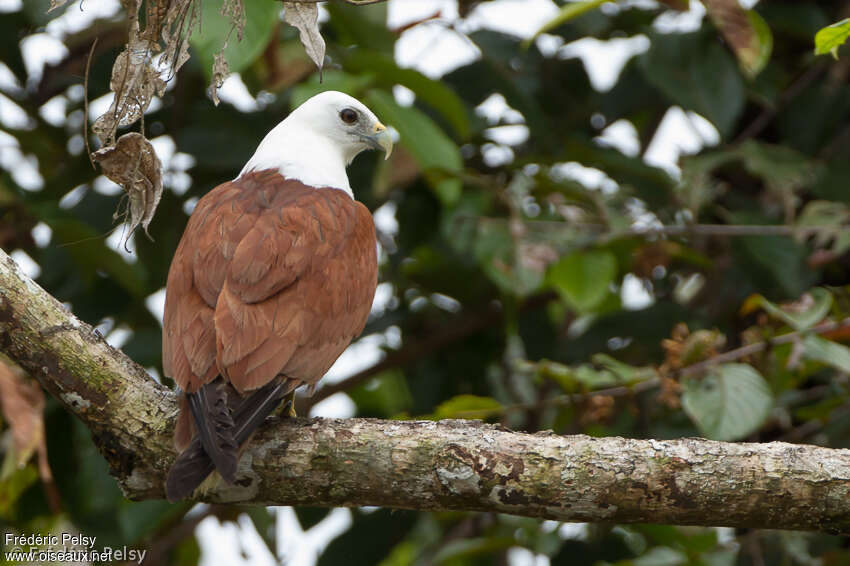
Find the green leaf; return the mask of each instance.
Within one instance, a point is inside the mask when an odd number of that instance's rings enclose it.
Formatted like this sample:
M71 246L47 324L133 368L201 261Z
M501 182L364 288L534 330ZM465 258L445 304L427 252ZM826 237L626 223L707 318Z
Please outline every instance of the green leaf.
M356 98L360 97L363 90L372 85L372 77L355 75L332 69L327 69L323 74L321 80L317 74L312 75L308 80L294 86L291 91L290 105L293 110L315 95L328 90L336 90L350 95ZM378 118L385 121L382 115Z
M134 297L141 298L147 294L145 283L147 276L144 266L139 263L128 263L114 250L108 247L91 226L75 219L65 217L50 220L50 225L53 230L54 241L59 245L63 245L74 260L81 275L92 281L99 271L106 273Z
M546 249L545 253L553 255L557 253L551 245L543 242L529 243L524 237L512 235L510 225L506 220L483 218L476 223L472 250L479 264L489 278L506 292L520 296L526 296L538 290L544 282L546 263L530 261L523 254L529 254L533 244L538 253ZM456 231L450 238L461 238L464 236ZM463 245L462 241L453 243Z
M337 35L336 41L339 45L364 47L388 54L392 54L397 34L387 26L387 5L383 2L357 6L342 2L324 2L323 5L330 15L329 24Z
M812 183L817 177L818 169L815 163L804 154L786 146L763 143L752 140L747 140L728 154L732 157L741 160L744 167L751 173L763 179L770 189L778 192L792 191Z
M736 261L741 269L745 272L752 283L759 289L768 294L781 294L787 296L799 296L816 281L816 273L806 265L806 259L809 252L806 246L789 237L753 236L739 238L733 243L738 251Z
M807 203L797 218L796 225L803 227L816 227L820 229L813 237L814 243L818 248L830 249L833 253L839 256L845 253L850 247L850 232L847 228L850 223L850 207L843 203L825 200L814 200Z
M603 353L598 353L593 355L592 359L593 363L602 367L609 371L617 377L620 382L629 385L655 378L658 374L653 367L649 366L638 367L623 362Z
M756 306L762 308L772 316L783 321L796 330L805 330L810 328L821 321L829 312L833 302L833 296L824 288L814 288L790 307L782 307L768 300L763 295L755 295L746 301L743 309L748 311L750 306Z
M349 394L358 407L358 413L362 416L375 416L390 417L410 408L412 404L412 397L403 373L400 369L393 369L382 372L371 379L366 383L352 389Z
M0 518L11 519L14 514L15 507L15 503L28 488L38 481L38 472L34 464L30 464L23 467L18 467L14 464L6 465L6 462L14 462L15 458L9 457L4 464L4 472L2 480L0 483Z
M606 369L599 370L588 364L584 364L573 367L550 361L542 361L536 365L540 376L550 379L558 383L565 392L570 393L580 390L595 390L616 386L622 384L619 376Z
M764 69L768 62L772 53L773 47L773 36L770 28L761 16L754 10L748 10L747 15L753 30L755 33L755 37L750 46L745 50L737 54L743 67L751 78L758 74Z
M651 34L651 46L648 52L640 56L638 60L646 80L674 102L687 110L695 111L713 123L723 137L729 136L744 107L745 95L742 77L732 57L720 43L704 34L697 32L686 34Z
M730 441L740 439L757 430L768 417L773 405L773 396L763 377L753 368L746 364L725 364L713 369L702 378L688 378L683 381L682 406L694 423L706 437L716 440Z
M606 251L590 251L586 252L576 252L567 256L551 266L548 275L548 280L557 290L568 304L580 312L587 312L600 304L609 292L609 286L614 280L617 273L617 262L613 253Z
M228 46L223 52L231 72L240 72L253 63L266 47L279 20L281 6L280 2L270 2L266 0L244 0L245 16L245 25L241 42L237 37L237 33L228 17L223 16L220 12L222 5L221 1L209 0L201 3L201 27L191 35L190 42L192 47L198 55L206 77L210 78L214 57L221 49L227 38Z
M128 540L140 539L149 535L162 526L171 523L186 511L180 505L174 505L164 500L136 501L121 500L118 505L117 513L118 525L122 534Z
M654 547L644 554L629 562L633 566L677 566L688 563L688 557L684 552L668 547Z
M498 412L502 409L502 404L492 398L466 394L456 396L440 404L435 411L433 415L433 419L450 419L454 418L469 419L484 419Z
M591 143L576 136L569 136L562 142L566 154L570 156L570 160L576 161L585 166L599 168L619 184L629 186L634 189L635 195L653 207L664 206L669 202L674 185L673 181L669 174L663 169L647 164L642 158L626 156L616 149L601 147L595 142Z
M448 541L435 554L432 563L438 565L454 565L469 564L471 558L476 557L491 556L516 544L514 536L490 536L488 537L462 538Z
M415 563L415 561L420 551L418 545L409 540L405 540L395 546L392 550L377 566L409 566Z
M450 174L461 172L463 163L459 148L429 117L415 107L401 107L388 92L373 88L365 96L367 103L385 123L395 128L400 134L400 144L408 149L423 170L427 181L444 205L451 205L458 201L462 187L461 181Z
M814 335L808 335L803 341L804 350L807 358L823 363L846 373L850 373L850 348L841 344L826 339L820 336Z
M541 28L536 31L532 37L523 42L523 47L527 48L538 36L551 30L600 6L608 0L588 0L569 3L563 6L555 17L544 24Z
M755 77L765 66L769 60L773 45L773 38L770 28L758 13L753 10L745 10L737 0L706 0L705 4L709 15L735 53L742 69L750 78Z
M536 364L536 368L539 375L552 380L559 384L565 392L573 392L579 390L594 390L623 385L630 385L648 380L657 377L657 372L650 366L638 367L629 365L606 354L598 353L591 358L594 365L584 364L574 367L547 360L542 361Z
M838 48L845 43L850 36L850 18L847 18L819 30L815 36L815 53L819 55L822 54L830 53L837 59Z
M416 94L418 100L424 102L442 115L451 125L458 137L462 139L469 137L471 128L468 114L463 102L453 90L440 81L434 80L413 69L400 68L391 56L364 49L357 49L343 55L345 68L359 75L366 73L373 77L375 84L389 90L396 84L404 85Z

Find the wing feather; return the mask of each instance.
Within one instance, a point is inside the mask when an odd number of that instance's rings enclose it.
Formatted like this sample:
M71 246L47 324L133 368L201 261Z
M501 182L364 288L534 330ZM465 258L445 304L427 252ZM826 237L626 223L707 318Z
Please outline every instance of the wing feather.
M169 499L188 495L212 469L209 453L226 479L233 480L238 448L278 403L281 395L303 384L313 387L352 340L362 331L369 313L377 281L377 262L374 226L369 210L340 190L312 188L280 176L275 170L248 174L214 189L199 201L179 245L169 272L163 332L163 369L187 393L176 437L179 447L187 447L168 475ZM216 379L220 374L235 391L233 399ZM187 412L193 413L195 424L188 420Z
M275 171L252 173L216 188L198 202L171 266L167 291L164 342L164 368L186 392L193 392L222 373L241 394L263 386L279 375L310 384L316 382L364 326L375 290L377 271L374 225L367 209L340 190L308 187L297 181L284 179Z

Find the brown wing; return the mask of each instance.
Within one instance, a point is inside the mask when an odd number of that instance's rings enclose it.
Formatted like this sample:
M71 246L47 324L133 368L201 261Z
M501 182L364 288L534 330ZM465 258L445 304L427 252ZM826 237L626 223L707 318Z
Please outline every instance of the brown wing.
M240 392L257 389L280 375L299 382L316 383L365 324L375 290L377 273L374 227L369 210L338 189L313 189L269 171L250 174L215 188L199 202L180 243L169 273L164 326L164 369L183 389L192 393L220 373Z
M339 190L307 188L294 198L276 206L283 197L274 196L268 213L259 214L255 225L238 245L226 276L215 312L218 368L240 392L261 387L279 374L300 382L313 383L319 380L353 338L361 332L368 315L375 289L377 272L374 227L367 209Z
M216 377L218 370L215 357L215 331L213 319L214 311L226 268L229 262L228 256L250 226L243 218L241 207L245 205L236 182L229 182L218 186L199 201L188 223L171 264L167 283L163 331L163 368L166 376L172 377L184 391L193 392Z

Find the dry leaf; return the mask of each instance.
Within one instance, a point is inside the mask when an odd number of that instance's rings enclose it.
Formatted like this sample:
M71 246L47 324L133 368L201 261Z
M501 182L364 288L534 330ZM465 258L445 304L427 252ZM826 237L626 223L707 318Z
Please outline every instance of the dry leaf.
M110 88L116 94L108 110L97 119L92 129L104 145L108 145L113 140L118 127L132 124L142 116L155 95L160 95L164 92L166 84L161 78L159 72L151 65L152 43L139 40L130 44L130 48L119 54L113 66Z
M705 4L709 15L726 40L732 48L743 70L751 77L757 75L767 63L772 49L772 36L769 29L759 15L751 10L746 10L740 5L739 0L706 0Z
M210 93L213 103L217 106L220 100L217 94L223 83L230 74L229 66L223 53L229 44L231 34L235 29L237 32L237 40L242 41L245 22L245 12L242 0L224 0L220 14L229 18L232 26L219 52L215 55L211 75Z
M200 15L193 0L170 1L164 20L158 28L149 20L145 32L151 40L155 40L158 32L164 44L163 55L160 61L161 67L169 69L168 78L172 78L189 58L189 39L193 30L200 22Z
M68 0L50 0L50 5L47 11L48 13L66 4Z
M227 17L236 29L238 41L242 41L243 37L244 29L246 18L244 5L242 0L224 0L220 13L223 16Z
M13 368L0 359L0 411L8 424L12 437L17 466L22 467L29 461L33 454L37 454L39 475L45 489L49 506L54 513L61 512L61 499L53 479L47 456L46 436L43 415L45 400L43 392L38 384L34 381L26 379L18 368Z
M38 451L40 444L44 443L44 425L42 417L45 401L43 392L36 382L26 380L17 374L5 363L0 360L0 409L11 430L17 464L19 468L28 462L32 455Z
M325 42L320 33L318 22L318 5L314 3L301 3L284 1L285 14L284 16L285 22L297 28L300 34L300 40L304 46L306 52L321 72L323 65L325 53Z
M92 158L100 163L106 176L123 187L129 196L126 210L116 212L115 217L128 217L129 229L123 241L125 248L130 235L141 225L149 237L148 228L162 194L162 179L161 164L150 143L143 134L129 133L114 141L119 127L131 125L143 117L154 96L165 94L166 81L161 76L165 70L170 79L189 58L189 37L193 28L198 25L200 17L196 8L197 0L148 1L145 5L145 31L140 33L139 14L142 0L120 0L128 18L128 42L113 64L110 86L114 96L110 109L96 120L92 128L104 147L92 154ZM232 18L240 36L244 25L244 7L241 0L226 0L223 10ZM220 81L228 72L224 63L219 76ZM162 55L155 66L153 56L161 51ZM52 0L53 4L60 5L63 0Z
M127 238L141 225L149 239L148 228L160 199L163 190L162 181L161 164L150 142L142 134L131 132L120 137L114 146L103 148L93 153L93 157L101 166L105 175L110 179L124 188L128 195L129 201L128 210L124 214L129 214L129 228L123 242L126 247ZM116 218L120 214L116 211Z
M220 101L217 92L230 73L228 64L223 54L223 50L215 55L212 70L212 74L210 86L210 92L213 103L217 106Z
M124 50L117 56L113 66L110 84L114 97L109 109L95 121L92 129L104 146L112 145L118 127L129 125L141 118L155 95L163 95L166 85L161 78L159 70L153 66L153 55L161 49L157 41L147 37L150 33L140 35L139 30L138 12L141 0L122 0L122 4L127 11L128 23L128 42ZM158 22L160 13L156 11L149 11L148 15Z

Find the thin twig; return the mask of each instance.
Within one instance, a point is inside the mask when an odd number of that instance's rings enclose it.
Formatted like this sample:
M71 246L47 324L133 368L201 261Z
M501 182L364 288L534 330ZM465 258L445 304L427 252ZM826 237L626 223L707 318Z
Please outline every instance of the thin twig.
M738 144L759 134L767 127L777 114L818 77L827 67L826 63L820 62L807 69L783 92L779 95L777 102L773 106L767 107L739 134L733 142L733 145Z
M567 406L580 403L591 397L600 396L621 397L634 395L657 387L661 382L661 377L654 377L633 385L619 386L581 393L562 395L530 403L523 403L504 406L498 408L458 412L454 416L458 418L486 418L517 411L534 410L551 406ZM776 346L791 343L806 335L815 334L824 334L836 330L850 327L850 316L839 321L829 321L805 330L791 332L783 335L728 351L677 370L674 374L679 377L698 375L716 365L735 361Z
M679 370L679 376L688 376L698 374L715 365L734 361L766 350L773 347L794 342L807 335L814 334L822 334L844 328L850 327L850 316L839 321L828 321L815 326L809 329L791 332L768 340L751 344L719 354L701 362L696 363Z
M84 130L84 140L87 153L91 164L94 170L97 169L92 156L89 139L88 128L89 120L88 87L91 61L94 55L95 49L98 41L98 37L95 37L90 49L86 63L84 79L84 122L83 126Z
M839 229L835 226L760 225L693 224L687 225L665 225L633 227L608 233L605 225L597 223L580 223L546 220L527 220L526 225L532 228L539 228L547 230L572 230L582 232L598 232L600 237L606 241L629 236L707 236L730 237L763 236L800 236L805 237L826 232L834 232ZM507 219L499 218L468 216L458 216L456 222L466 221L504 223Z

